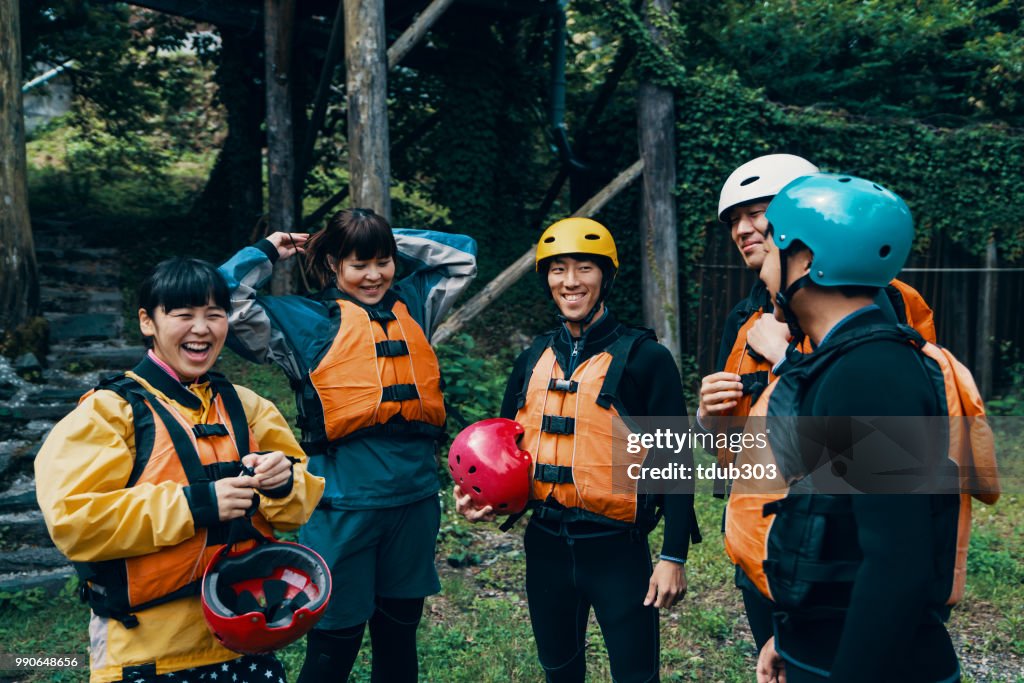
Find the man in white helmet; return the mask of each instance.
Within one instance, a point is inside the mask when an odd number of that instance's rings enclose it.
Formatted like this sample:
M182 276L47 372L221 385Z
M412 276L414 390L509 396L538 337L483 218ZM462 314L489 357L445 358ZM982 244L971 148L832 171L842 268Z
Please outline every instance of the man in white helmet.
M735 305L727 317L716 362L717 371L704 377L701 384L698 418L706 427L716 429L741 429L750 408L770 382L772 369L784 358L789 336L786 324L775 320L767 288L757 279L748 296ZM765 212L771 199L791 180L818 172L818 167L801 157L788 154L771 154L754 159L738 167L727 179L721 190L718 211L719 220L730 227L731 237L748 269L759 272L765 258L764 236L768 228ZM756 644L759 650L771 635L771 603L756 590L741 581L742 573L737 572L737 584L742 591L746 612ZM724 448L718 458L732 457Z
M762 313L772 309L764 285L758 279L747 297L738 303L728 315L716 362L717 371L702 379L698 417L746 416L750 407L768 383L770 370L783 358L788 342L788 331L785 325ZM772 198L787 184L796 178L818 172L818 167L801 157L788 154L771 154L754 159L737 168L727 179L721 190L718 211L719 221L730 226L731 237L749 270L759 271L765 258L764 235L768 226L765 211Z

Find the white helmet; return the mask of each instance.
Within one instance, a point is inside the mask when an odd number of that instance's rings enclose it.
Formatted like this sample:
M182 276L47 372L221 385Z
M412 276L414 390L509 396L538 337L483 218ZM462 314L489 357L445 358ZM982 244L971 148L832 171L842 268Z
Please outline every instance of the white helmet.
M818 167L801 157L789 154L770 154L753 159L734 170L723 185L720 196L718 211L719 220L728 224L726 213L733 207L760 199L766 199L774 196L786 185L797 178L819 172Z

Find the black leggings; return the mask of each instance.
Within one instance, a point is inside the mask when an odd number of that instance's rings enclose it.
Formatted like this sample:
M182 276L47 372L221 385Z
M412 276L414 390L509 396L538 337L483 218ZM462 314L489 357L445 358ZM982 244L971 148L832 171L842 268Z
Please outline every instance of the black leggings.
M585 634L592 606L602 632L608 653L612 678L618 683L639 683L659 680L659 627L657 609L643 605L652 571L650 553L646 537L635 537L629 533L575 539L551 534L530 523L525 534L527 597L539 658L549 683L580 683L586 678Z
M375 611L369 622L372 652L371 683L416 683L418 676L418 661L416 647L416 631L421 617L424 598L404 599L377 597ZM360 648L366 623L361 623L352 627L328 631L315 629L308 634L306 658L298 679L298 683L343 683L348 680Z

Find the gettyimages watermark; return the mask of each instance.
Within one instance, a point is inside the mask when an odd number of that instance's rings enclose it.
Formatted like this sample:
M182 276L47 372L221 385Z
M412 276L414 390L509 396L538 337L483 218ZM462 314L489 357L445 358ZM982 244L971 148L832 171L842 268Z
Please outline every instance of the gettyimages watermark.
M719 489L724 482L733 492L767 493L888 494L969 494L984 499L1003 493L1024 493L1024 416L1005 417L833 416L822 418L796 417L712 418L699 423L694 419L650 417L613 418L613 455L608 480L609 492L682 493L695 491L702 482L715 482Z

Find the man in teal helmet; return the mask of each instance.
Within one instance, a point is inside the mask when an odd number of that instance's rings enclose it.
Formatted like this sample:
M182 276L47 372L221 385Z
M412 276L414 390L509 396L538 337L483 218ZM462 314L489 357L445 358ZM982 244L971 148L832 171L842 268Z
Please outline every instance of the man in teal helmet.
M944 623L955 564L959 496L938 494L884 495L877 476L880 463L911 460L928 470L946 464L945 444L928 426L930 421L906 416L946 416L942 374L923 351L924 340L910 328L896 325L877 305L876 296L902 269L914 241L911 213L901 198L878 184L849 176L818 174L795 180L780 191L767 209L766 257L759 274L774 301L776 318L788 325L796 341L806 336L815 349L810 355L795 355L767 398L769 419L805 416L769 426L772 451L790 486L788 496L765 507L764 515L775 514L766 545L765 572L774 602L774 635L760 652L757 681L877 681L930 682L959 680L959 664ZM851 416L874 416L871 452L864 458L863 435L850 427L861 422ZM857 494L821 493L823 480L859 486Z

